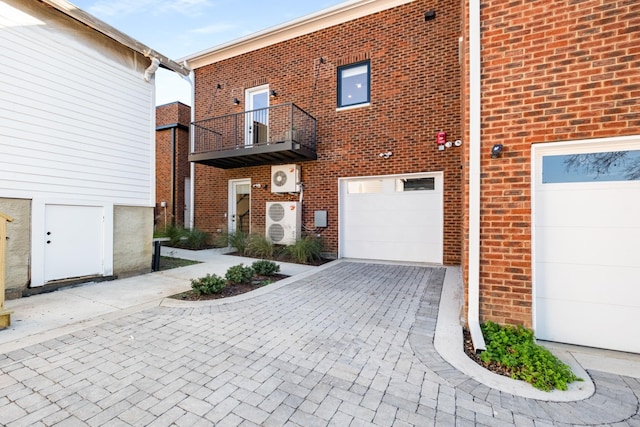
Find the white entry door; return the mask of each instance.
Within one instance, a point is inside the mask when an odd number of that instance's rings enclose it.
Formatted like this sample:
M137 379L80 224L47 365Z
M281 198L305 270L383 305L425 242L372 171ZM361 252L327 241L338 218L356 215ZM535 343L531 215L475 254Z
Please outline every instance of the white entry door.
M184 228L191 229L191 224L190 220L191 216L191 180L187 177L184 182Z
M602 348L640 353L640 340L635 330L640 323L640 137L635 142L623 143L616 139L567 145L546 145L534 148L535 169L534 186L534 323L536 336L541 339Z
M63 279L103 274L104 222L104 207L98 206L45 205L44 266L44 282ZM41 282L35 286L46 284Z
M340 204L339 213L340 227L339 246L339 257L436 263L440 265L443 261L443 191L442 172L417 175L352 178L340 180Z
M228 228L229 233L234 233L238 231L247 234L250 232L250 209L251 205L250 200L250 195L251 183L250 179L241 179L237 180L229 180L229 189Z
M257 87L247 89L245 95L245 104L247 113L245 116L245 145L250 145L264 143L268 142L269 108L269 89L268 85L264 85Z

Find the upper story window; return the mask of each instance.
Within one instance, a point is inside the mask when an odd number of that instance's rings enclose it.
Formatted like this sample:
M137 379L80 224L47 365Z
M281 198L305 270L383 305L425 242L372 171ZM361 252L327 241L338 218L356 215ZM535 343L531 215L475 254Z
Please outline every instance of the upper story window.
M370 65L369 61L365 61L340 67L338 69L338 108L370 103Z

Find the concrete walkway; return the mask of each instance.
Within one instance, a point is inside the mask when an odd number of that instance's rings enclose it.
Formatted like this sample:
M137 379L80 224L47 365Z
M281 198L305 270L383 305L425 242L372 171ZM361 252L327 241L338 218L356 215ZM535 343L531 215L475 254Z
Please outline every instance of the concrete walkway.
M14 329L0 331L0 424L9 426L34 425L264 425L318 426L329 425L565 425L639 425L638 402L640 379L594 369L608 360L624 360L625 372L638 375L638 355L594 352L591 362L581 364L588 370L587 380L561 396L539 400L530 387L508 379L494 384L485 371L465 364L459 338L459 269L395 264L380 264L340 261L300 271L297 275L253 293L229 299L187 304L162 297L189 288L188 279L242 262L234 257L213 255L205 264L25 298L41 309L56 298L74 317L45 330L28 329L32 320L20 318L23 300L8 301L18 320ZM121 289L131 298L134 287L142 297L123 303L116 293ZM93 309L94 315L74 315L86 305ZM588 350L576 348L564 352L567 357ZM104 298L95 298L98 288L108 291ZM51 316L42 311L43 325ZM7 340L4 333L17 334Z

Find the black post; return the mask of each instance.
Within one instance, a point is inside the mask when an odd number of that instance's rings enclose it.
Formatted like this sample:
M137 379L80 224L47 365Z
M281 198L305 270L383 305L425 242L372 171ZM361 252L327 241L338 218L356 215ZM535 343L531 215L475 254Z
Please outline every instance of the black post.
M161 250L161 242L157 240L155 241L154 242L154 247L152 263L152 271L159 271L160 269L160 262L161 256L160 258Z

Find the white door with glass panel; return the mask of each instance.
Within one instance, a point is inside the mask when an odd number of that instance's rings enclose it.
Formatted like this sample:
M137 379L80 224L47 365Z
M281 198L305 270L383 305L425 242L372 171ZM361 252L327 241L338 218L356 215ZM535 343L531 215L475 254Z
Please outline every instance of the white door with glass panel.
M249 145L265 143L268 141L269 108L269 89L268 85L263 85L258 87L247 89L245 93L245 104L247 112L245 116L245 145Z
M251 183L250 179L241 179L237 180L229 180L229 202L228 225L229 233L241 232L247 234L249 233L250 225L250 193Z
M534 183L534 306L534 322L536 335L539 339L631 352L640 352L640 340L635 330L640 323L640 138L611 138L572 144L546 144L534 147L535 170Z

